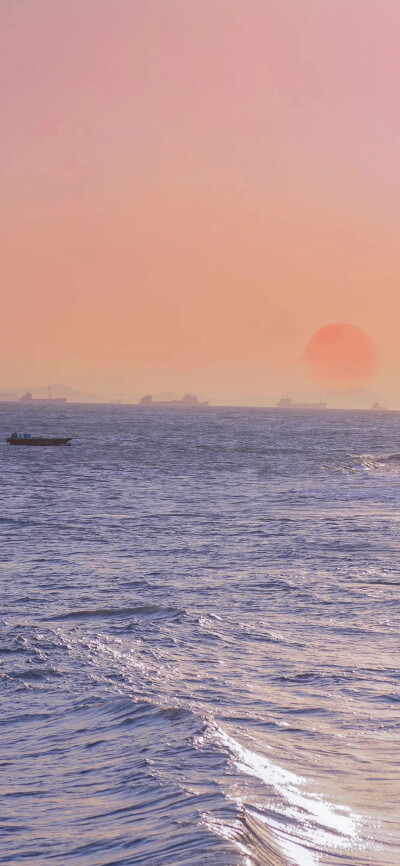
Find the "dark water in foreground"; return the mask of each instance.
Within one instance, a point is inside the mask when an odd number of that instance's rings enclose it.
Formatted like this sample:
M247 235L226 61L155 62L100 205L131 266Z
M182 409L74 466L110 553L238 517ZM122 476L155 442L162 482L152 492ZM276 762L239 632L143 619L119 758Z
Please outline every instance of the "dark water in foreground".
M116 864L247 866L258 864L313 866L397 866L400 862L400 414L228 410L143 410L133 407L30 407L1 405L1 439L15 429L74 436L71 448L19 450L0 443L0 569L2 590L0 616L0 830L1 862L93 866Z

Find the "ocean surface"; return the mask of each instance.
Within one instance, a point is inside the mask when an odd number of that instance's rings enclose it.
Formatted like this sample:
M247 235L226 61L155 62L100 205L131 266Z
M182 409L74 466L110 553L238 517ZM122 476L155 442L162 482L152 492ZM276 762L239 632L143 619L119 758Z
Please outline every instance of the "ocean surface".
M132 406L0 405L0 446L0 860L2 864L190 866L400 866L400 413L210 409L146 409ZM4 438L14 430L73 436L71 447L26 449L7 446Z

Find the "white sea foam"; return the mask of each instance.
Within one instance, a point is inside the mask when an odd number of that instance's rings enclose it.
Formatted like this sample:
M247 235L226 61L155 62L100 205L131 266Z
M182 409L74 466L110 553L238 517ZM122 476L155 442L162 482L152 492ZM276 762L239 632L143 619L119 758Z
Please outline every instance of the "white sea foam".
M319 794L310 792L307 788L307 779L276 765L267 758L243 746L235 739L220 728L215 728L213 736L230 751L237 769L258 778L280 796L282 804L281 808L292 821L301 827L304 844L284 836L279 832L277 836L277 842L289 861L302 866L316 866L320 861L318 854L309 848L335 849L340 851L361 849L362 845L359 835L362 820L360 816L347 807L334 805L323 799ZM273 829L275 822L268 817L268 826ZM257 811L257 820L266 820ZM282 827L276 822L275 830L282 831Z

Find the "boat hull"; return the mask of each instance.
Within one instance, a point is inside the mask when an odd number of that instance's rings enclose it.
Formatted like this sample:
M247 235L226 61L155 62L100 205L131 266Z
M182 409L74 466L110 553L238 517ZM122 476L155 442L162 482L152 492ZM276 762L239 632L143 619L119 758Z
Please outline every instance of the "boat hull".
M6 440L10 445L19 446L56 446L67 445L71 442L71 437L63 437L65 438L57 437L10 437Z

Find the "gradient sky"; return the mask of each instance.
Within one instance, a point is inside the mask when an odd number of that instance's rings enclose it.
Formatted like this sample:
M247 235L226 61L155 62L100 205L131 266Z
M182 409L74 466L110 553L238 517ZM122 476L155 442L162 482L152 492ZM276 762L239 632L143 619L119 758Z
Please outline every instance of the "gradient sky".
M393 406L400 406L400 289L399 282L400 168L400 0L2 0L0 7L0 91L2 126L0 146L2 172L0 388L62 382L79 388L138 396L142 393L191 389L215 399L266 404L288 390L310 391L301 363L305 344L316 329L331 322L349 322L367 330L378 345L381 371L371 386Z

